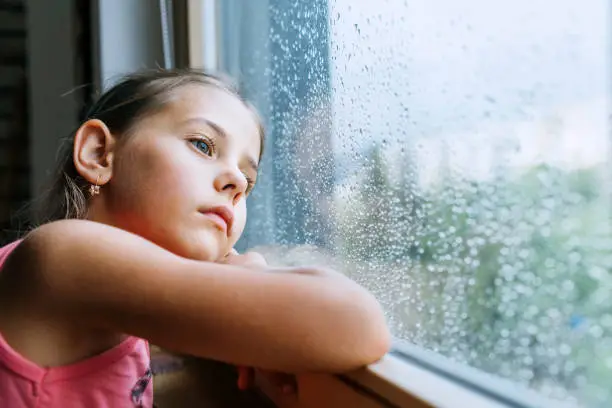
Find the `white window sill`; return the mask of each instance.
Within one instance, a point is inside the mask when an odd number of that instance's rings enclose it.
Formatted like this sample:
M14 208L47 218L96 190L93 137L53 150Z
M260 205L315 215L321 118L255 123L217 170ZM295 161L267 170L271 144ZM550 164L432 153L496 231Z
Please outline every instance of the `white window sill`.
M262 384L262 390L279 408L340 407L368 408L381 407L448 407L493 408L504 407L485 397L466 390L458 385L450 383L432 372L404 362L392 355L387 355L379 362L359 371L341 377L319 374L311 374L303 375L298 378L299 395L284 395L274 388Z
M260 382L261 389L278 408L338 408L415 407L485 408L568 407L562 403L548 400L529 390L460 365L445 362L444 373L436 367L440 362L432 361L422 365L418 356L413 360L413 350L402 347L404 352L409 352L407 359L400 356L397 350L387 355L379 362L361 370L341 376L318 374L302 375L298 377L298 395L283 395L280 390Z

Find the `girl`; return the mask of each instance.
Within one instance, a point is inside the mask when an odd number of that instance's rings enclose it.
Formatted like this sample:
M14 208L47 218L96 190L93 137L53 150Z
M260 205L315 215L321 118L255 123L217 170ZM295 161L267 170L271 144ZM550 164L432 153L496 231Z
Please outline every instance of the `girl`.
M59 171L43 207L45 223L0 251L0 407L150 407L152 403L148 342L173 351L237 365L291 373L307 371L345 372L373 362L386 353L391 339L379 304L365 289L335 271L310 268L272 269L256 254L237 255L232 250L246 223L246 200L255 183L263 145L263 131L255 112L227 85L215 77L192 71L157 71L130 75L99 98L75 133L68 150L61 159Z

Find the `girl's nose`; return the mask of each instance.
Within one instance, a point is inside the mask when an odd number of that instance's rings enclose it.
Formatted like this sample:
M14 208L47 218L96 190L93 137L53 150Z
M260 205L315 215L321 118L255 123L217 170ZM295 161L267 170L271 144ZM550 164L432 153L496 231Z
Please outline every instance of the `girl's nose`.
M237 169L228 169L221 172L214 180L214 187L219 193L226 194L230 197L233 205L236 205L245 193L248 186L248 183L244 174Z

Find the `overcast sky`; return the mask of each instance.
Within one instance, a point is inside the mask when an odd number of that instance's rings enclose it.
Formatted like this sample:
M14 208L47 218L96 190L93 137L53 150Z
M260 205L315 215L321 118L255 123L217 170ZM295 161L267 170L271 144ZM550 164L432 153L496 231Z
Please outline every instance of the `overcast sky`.
M476 173L486 174L492 152L501 145L513 151L507 158L510 164L525 166L544 161L567 167L583 167L609 160L610 66L610 2L602 0L520 0L504 1L478 0L330 0L332 77L334 88L335 140L337 152L342 155L363 147L363 141L388 139L390 143L421 144L426 161L435 162L440 153L442 143L450 145L456 165L468 168L484 167ZM480 164L475 164L474 148L478 152ZM363 129L363 137L354 129Z

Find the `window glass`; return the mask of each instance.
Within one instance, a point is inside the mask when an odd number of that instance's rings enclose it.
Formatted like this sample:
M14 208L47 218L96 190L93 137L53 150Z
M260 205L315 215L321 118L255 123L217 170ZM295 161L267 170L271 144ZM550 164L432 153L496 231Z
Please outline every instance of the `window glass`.
M384 305L395 336L471 366L524 385L549 397L588 407L608 407L612 400L612 184L610 180L610 2L562 0L519 0L503 2L476 0L287 1L275 0L256 2L229 0L222 7L223 68L239 78L247 95L256 102L268 126L268 139L260 182L249 204L250 217L242 248L258 247L272 263L295 264L312 263L336 266L373 291Z

